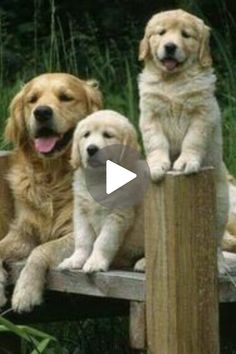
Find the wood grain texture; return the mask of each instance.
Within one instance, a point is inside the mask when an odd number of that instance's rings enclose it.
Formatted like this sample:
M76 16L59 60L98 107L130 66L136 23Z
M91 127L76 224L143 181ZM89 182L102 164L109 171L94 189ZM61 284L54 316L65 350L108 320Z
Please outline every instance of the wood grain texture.
M87 274L80 270L70 270L60 271L55 269L50 271L47 278L47 283L46 285L47 289L62 292L93 296L115 298L127 300L144 301L145 297L145 275L141 273L113 270L115 271L103 272L99 272L92 274ZM18 277L20 272L24 265L24 262L17 262L12 267L12 277L11 282L14 283Z
M145 212L145 225L146 253L147 263L146 267L147 319L147 334L148 350L150 354L219 354L218 313L218 296L216 250L215 225L215 193L213 179L213 171L209 169L201 172L197 175L187 176L172 173L168 174L164 181L151 187L146 203Z
M146 346L146 315L145 317L146 311L146 307L144 302L132 301L130 303L130 326L129 330L130 336L130 344L131 348L135 349L140 350L144 349Z
M68 293L104 297L108 296L112 298L122 298L133 301L141 301L145 302L146 296L146 287L145 274L128 271L112 271L94 274L89 276L80 271L67 271L63 272L55 270L51 270L48 275L46 288L49 290ZM228 275L222 276L219 279L219 299L221 303L228 302L236 302L236 269ZM23 261L12 265L13 274L12 277L12 282L15 282L24 264Z
M13 201L11 193L8 184L6 180L6 175L8 171L9 165L9 161L10 153L8 152L0 151L0 240L5 236L7 232L9 227L9 223L13 215L14 210L13 205Z

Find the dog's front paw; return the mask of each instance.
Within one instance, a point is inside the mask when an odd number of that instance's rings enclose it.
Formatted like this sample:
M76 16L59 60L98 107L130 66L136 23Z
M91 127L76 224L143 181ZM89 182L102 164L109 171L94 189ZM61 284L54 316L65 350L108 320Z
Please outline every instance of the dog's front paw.
M100 271L107 271L109 267L109 263L107 259L100 254L96 253L95 255L95 253L91 255L86 262L83 267L83 271L87 273L90 273Z
M149 163L151 178L154 182L157 182L164 178L164 177L169 170L171 166L171 165L170 161L166 160L159 160L161 161L157 161L154 163Z
M134 270L138 272L145 272L146 268L146 259L144 258L139 259L135 264L134 269Z
M199 159L189 156L184 156L180 155L180 156L175 162L173 166L173 170L179 171L183 171L186 174L191 174L199 172L201 165Z
M39 305L42 303L42 293L37 291L37 290L33 285L25 285L24 287L18 286L17 287L17 284L12 297L12 307L14 311L19 313L31 311L34 306Z
M65 259L59 264L57 268L60 270L69 269L81 269L86 261L87 257L87 254L82 253L84 252L79 252L77 251L70 257Z

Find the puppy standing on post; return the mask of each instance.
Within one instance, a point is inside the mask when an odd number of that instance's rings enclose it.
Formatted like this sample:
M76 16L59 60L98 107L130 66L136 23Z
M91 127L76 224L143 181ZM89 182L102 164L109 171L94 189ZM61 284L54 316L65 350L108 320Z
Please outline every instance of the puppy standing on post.
M139 78L140 106L141 115L140 120L140 127L151 173L152 180L156 182L162 179L171 168L177 171L181 171L186 174L197 173L204 166L213 166L215 170L215 176L217 196L217 219L216 232L220 245L227 219L228 205L228 189L225 174L225 169L222 156L222 139L220 110L215 95L215 86L216 78L213 72L209 44L209 29L201 19L181 10L173 10L159 13L153 16L146 26L144 37L140 44L139 60L143 60L145 64L144 69ZM225 272L225 267L220 250L218 256L218 267L220 272ZM144 265L143 260L135 267L140 269Z

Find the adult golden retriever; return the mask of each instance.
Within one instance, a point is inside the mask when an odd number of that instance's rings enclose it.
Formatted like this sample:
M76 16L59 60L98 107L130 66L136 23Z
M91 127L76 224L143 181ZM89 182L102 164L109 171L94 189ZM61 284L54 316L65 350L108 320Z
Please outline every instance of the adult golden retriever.
M136 132L134 128L127 118L114 111L108 110L101 110L90 115L78 124L74 135L71 162L75 170L74 177L74 210L75 250L71 257L64 260L59 266L60 269L75 268L82 268L85 272L89 273L97 271L106 271L111 265L119 267L124 266L132 266L137 259L144 254L144 244L142 228L142 206L132 207L122 209L111 209L103 207L93 199L87 189L85 168L91 168L92 158L103 148L120 144L130 147L138 151L139 147ZM111 155L115 154L110 149ZM110 151L106 150L106 156ZM96 173L96 167L93 172Z
M6 275L3 266L3 262L17 261L29 256L16 284L13 295L12 302L13 309L18 312L29 311L33 306L41 303L46 270L51 267L61 262L63 258L73 250L72 223L72 170L69 162L72 136L77 122L90 113L97 110L101 107L101 94L93 81L84 81L72 75L61 73L53 73L40 75L27 83L12 101L10 108L10 117L7 122L5 136L8 141L14 143L16 147L13 151L8 179L15 201L15 216L6 237L0 243L0 306L4 305L6 300L4 290Z
M217 192L217 228L216 233L220 244L227 219L228 201L228 189L225 174L225 169L222 158L222 147L221 116L217 101L214 94L216 78L212 68L212 60L209 45L209 29L201 19L181 10L173 10L154 15L147 24L144 37L140 44L139 59L145 62L144 69L139 78L140 106L140 127L152 178L155 182L162 179L168 170L173 169L188 174L198 172L202 166L214 166ZM219 251L219 268L220 272L226 271Z

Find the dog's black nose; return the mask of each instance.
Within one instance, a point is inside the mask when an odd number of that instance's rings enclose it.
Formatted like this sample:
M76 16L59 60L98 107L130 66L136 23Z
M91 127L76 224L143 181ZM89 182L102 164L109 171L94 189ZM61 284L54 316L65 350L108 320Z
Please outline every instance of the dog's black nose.
M96 152L100 149L95 145L89 145L87 148L88 155L91 157L96 154Z
M47 121L51 119L53 115L53 110L48 106L38 106L34 111L34 115L36 120L39 122L43 122Z
M171 42L170 42L166 44L165 45L165 50L167 55L174 55L177 48L177 45Z

